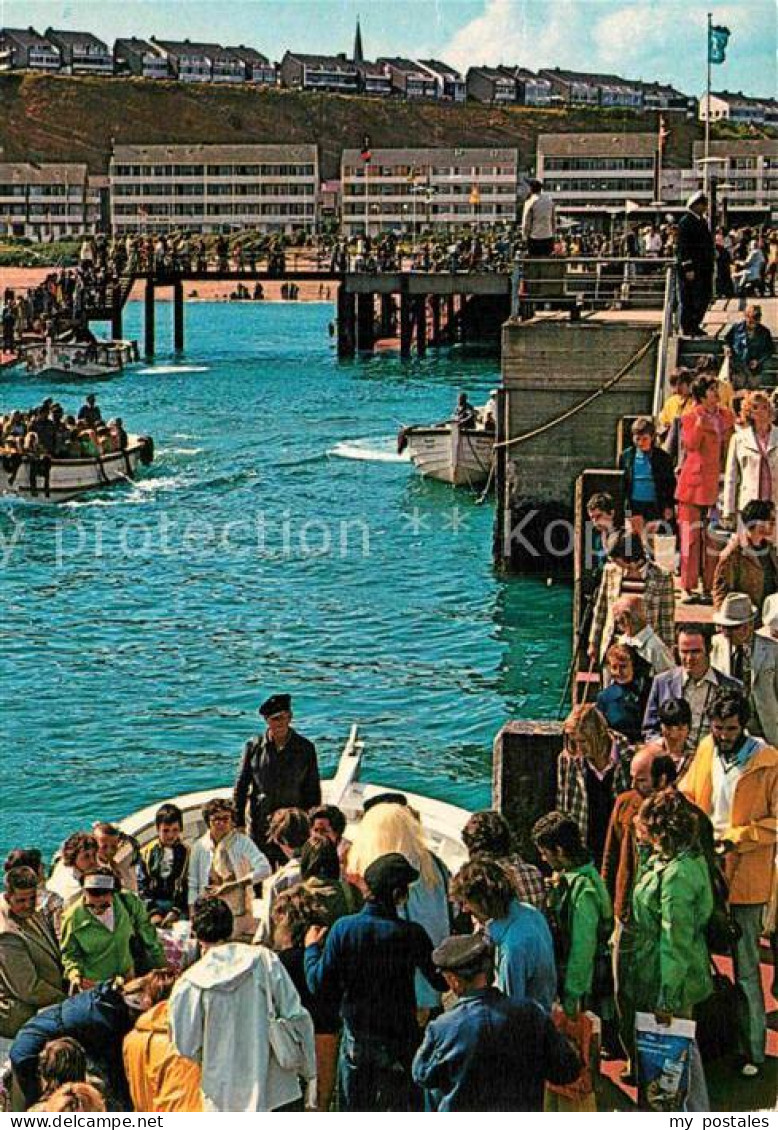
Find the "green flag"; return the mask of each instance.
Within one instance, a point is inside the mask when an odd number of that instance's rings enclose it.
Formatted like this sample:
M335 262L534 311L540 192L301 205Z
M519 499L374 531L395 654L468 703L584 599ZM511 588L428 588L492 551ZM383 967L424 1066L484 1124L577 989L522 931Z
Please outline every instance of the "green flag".
M724 62L726 57L726 50L731 33L729 29L720 25L709 27L709 41L708 45L709 61L712 64L720 64Z

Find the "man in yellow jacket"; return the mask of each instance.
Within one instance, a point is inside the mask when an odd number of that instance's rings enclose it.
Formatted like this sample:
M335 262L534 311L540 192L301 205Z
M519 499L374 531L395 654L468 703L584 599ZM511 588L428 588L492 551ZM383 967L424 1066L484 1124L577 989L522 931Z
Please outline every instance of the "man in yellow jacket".
M776 882L776 827L778 820L778 751L746 732L750 706L739 691L719 690L709 710L711 734L701 742L687 772L679 784L682 792L711 818L716 837L725 850L725 865L730 888L730 908L742 934L735 947L735 975L745 997L740 1021L740 1040L745 1058L742 1073L748 1077L757 1075L765 1059L765 1005L759 969L759 944L764 912Z

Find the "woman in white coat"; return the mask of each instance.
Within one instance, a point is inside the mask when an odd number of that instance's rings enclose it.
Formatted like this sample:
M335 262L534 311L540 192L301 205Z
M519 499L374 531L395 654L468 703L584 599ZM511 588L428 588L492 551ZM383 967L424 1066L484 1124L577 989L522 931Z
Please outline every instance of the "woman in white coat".
M725 521L734 525L736 515L751 500L772 501L778 509L778 428L774 427L772 406L768 395L761 391L753 391L747 395L744 405L745 426L736 429L730 443L725 472L722 510Z

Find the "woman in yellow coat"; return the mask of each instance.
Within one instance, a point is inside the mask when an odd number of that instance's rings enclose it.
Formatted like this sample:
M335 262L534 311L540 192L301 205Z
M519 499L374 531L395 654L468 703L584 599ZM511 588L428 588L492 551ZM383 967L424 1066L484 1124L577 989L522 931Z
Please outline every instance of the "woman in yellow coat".
M200 1086L201 1076L199 1065L177 1053L172 1044L169 1030L168 999L159 1001L140 1016L133 1029L125 1038L123 1046L123 1058L134 1109L139 1112L199 1112L203 1110Z

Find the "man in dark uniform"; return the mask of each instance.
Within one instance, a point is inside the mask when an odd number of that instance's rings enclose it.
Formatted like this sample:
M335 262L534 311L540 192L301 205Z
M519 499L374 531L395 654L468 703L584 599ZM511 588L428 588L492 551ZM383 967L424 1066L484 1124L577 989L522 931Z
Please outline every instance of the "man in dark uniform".
M234 793L238 827L248 826L250 836L275 866L285 861L278 848L267 840L268 824L273 813L281 808L297 807L307 810L321 804L320 780L315 746L292 728L291 696L287 694L274 694L263 703L258 710L267 723L267 730L262 737L251 739L246 743Z
M678 224L677 254L679 275L681 332L686 336L703 336L701 324L713 294L713 280L715 256L713 237L705 216L709 200L703 191L697 191L689 197L685 211Z
M492 985L492 949L483 934L447 937L433 953L432 960L457 998L455 1006L430 1022L413 1063L413 1080L426 1091L428 1111L542 1111L545 1080L563 1085L572 1082L580 1074L581 1064L575 1049L555 1027L550 1017L535 1001L512 1001Z

